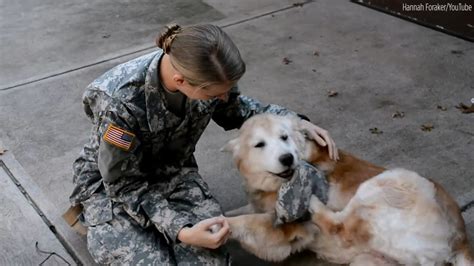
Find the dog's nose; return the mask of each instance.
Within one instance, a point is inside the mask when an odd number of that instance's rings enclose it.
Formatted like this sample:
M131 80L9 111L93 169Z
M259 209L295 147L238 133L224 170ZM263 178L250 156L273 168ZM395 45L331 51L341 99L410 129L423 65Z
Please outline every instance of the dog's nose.
M288 167L292 165L294 160L294 158L292 154L290 153L286 153L288 154L284 154L279 157L279 160L282 164L283 165Z

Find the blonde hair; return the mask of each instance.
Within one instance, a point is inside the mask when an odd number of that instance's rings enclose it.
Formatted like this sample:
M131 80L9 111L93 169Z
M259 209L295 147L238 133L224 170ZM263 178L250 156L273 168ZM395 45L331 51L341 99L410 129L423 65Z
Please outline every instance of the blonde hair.
M175 24L166 26L156 40L158 47L162 48L164 52L170 56L171 63L183 76L188 83L194 86L204 87L212 84L225 83L233 83L239 80L245 72L245 64L242 59L238 49L228 35L220 28L214 25L199 25L184 27Z

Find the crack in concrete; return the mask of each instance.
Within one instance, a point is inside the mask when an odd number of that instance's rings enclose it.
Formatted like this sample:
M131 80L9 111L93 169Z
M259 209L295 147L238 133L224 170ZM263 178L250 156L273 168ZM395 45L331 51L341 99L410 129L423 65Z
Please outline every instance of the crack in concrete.
M455 130L457 131L464 134L472 136L474 136L474 133L469 132L464 130L458 129Z
M461 212L464 212L472 208L473 206L474 208L474 200L471 200L471 201L460 208Z
M102 60L67 70L52 74L42 77L1 88L0 87L0 91L5 91L20 87L38 82L63 75L80 70L105 63L114 60L124 57L157 48L154 46L150 46L144 48L127 53L115 56ZM227 28L264 17L281 12L291 9L296 8L300 8L309 3L314 2L314 0L307 0L300 2L278 9L260 14L256 15L229 23L228 24L220 25L221 28Z
M77 265L82 265L81 260L77 257L75 253L66 240L56 231L56 227L54 225L46 216L29 194L3 161L4 160L0 160L0 168L2 168L26 199L29 204L30 204L46 225L51 231L72 258Z

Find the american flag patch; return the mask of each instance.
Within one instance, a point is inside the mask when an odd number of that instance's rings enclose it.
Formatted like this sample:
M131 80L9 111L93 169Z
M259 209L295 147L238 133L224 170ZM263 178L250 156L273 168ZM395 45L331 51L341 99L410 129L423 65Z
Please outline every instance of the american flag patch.
M121 149L126 151L130 150L134 137L135 139L135 134L132 133L117 127L111 124L110 123L103 137L104 141Z

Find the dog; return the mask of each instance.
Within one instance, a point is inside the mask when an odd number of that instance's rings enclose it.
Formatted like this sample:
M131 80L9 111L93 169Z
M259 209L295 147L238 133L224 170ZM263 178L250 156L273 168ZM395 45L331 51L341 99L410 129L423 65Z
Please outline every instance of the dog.
M241 128L238 137L228 142L221 150L231 152L235 163L243 178L250 205L226 214L231 230L231 238L238 241L245 249L262 259L272 261L280 261L301 250L310 250L331 263L358 265L441 265L448 262L457 265L474 265L474 259L468 241L464 222L457 204L440 185L411 171L403 169L386 169L355 157L347 152L339 151L340 161L330 160L327 148L319 146L300 129L298 119L269 114L261 114L248 119ZM311 196L308 220L291 222L278 226L274 226L276 204L279 188L291 178L300 160L304 160L323 171L329 184L327 205L324 205L316 196Z

